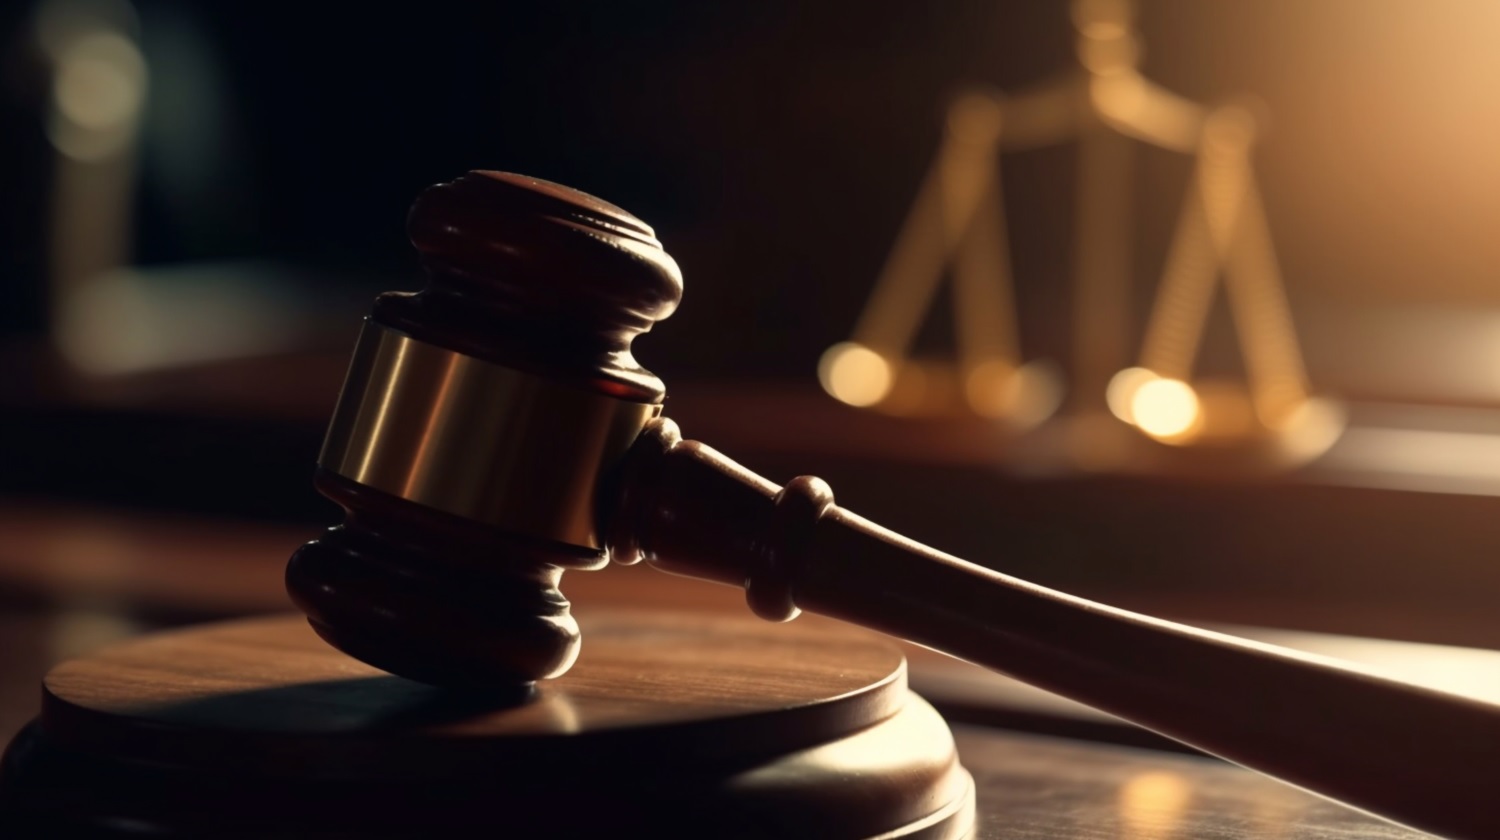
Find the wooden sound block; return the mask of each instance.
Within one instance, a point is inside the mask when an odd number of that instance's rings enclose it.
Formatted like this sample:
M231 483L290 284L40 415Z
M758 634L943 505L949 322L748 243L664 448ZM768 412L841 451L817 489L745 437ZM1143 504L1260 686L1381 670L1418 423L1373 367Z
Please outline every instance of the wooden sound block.
M972 833L974 789L943 720L907 687L904 658L884 639L852 628L640 611L597 611L585 617L586 646L576 668L524 698L481 698L447 692L377 671L326 646L299 616L243 620L145 636L58 666L45 678L42 714L11 745L0 768L0 827L50 838L90 830L104 835L334 837L472 836L482 831L510 836L875 837L952 838Z

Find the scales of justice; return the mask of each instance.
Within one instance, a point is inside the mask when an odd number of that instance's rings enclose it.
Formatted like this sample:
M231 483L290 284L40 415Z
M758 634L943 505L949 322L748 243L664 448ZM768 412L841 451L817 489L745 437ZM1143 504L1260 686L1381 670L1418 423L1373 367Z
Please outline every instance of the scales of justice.
M994 419L1019 432L1039 427L1066 403L1065 413L1046 425L1071 461L1082 467L1234 462L1242 465L1289 466L1311 460L1331 446L1345 427L1342 406L1311 392L1250 157L1264 121L1246 103L1206 107L1167 92L1141 75L1139 41L1130 0L1076 0L1072 10L1080 69L1016 95L971 90L957 97L947 110L945 137L850 339L827 349L819 364L819 378L826 392L846 404L900 415L971 416ZM1073 360L1067 400L1060 369L1045 360L1023 361L1001 177L1002 155L1071 142L1079 145L1072 297ZM1137 356L1130 362L1130 194L1132 141L1192 156L1195 161ZM1222 279L1247 375L1243 381L1194 377L1194 368L1217 287ZM913 358L910 349L945 275L951 276L957 356L949 361Z

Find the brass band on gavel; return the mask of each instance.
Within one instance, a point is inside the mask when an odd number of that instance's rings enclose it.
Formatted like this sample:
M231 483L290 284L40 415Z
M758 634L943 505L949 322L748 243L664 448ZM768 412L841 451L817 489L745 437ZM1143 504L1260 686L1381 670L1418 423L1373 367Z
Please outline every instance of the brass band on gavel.
M600 477L622 457L648 421L660 413L661 405L631 402L587 391L430 344L368 320L361 334L319 458L319 466L364 485L431 508L526 535L591 548L602 546L594 525L594 506Z

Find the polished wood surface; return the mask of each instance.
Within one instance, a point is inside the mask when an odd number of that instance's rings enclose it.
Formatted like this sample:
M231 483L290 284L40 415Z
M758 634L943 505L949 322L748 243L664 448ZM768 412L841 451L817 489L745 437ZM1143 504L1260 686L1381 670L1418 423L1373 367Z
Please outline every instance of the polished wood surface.
M667 837L956 838L970 836L974 793L942 718L906 688L904 660L892 644L855 628L811 624L788 633L739 618L602 610L588 620L592 648L576 670L525 698L456 694L384 674L326 647L298 616L254 619L147 635L59 665L46 677L41 717L12 743L0 768L0 830L44 838L88 829L110 837L155 832L172 836L399 837L433 833L505 831L511 835L585 837L605 834Z
M264 743L267 731L291 737L334 736L318 757L325 771L349 755L346 770L374 761L394 772L440 772L439 764L504 759L507 749L528 753L542 743L556 762L600 760L587 736L604 733L612 750L663 750L683 757L790 751L851 733L889 717L902 706L906 692L905 662L898 648L858 628L829 624L780 629L737 617L602 609L586 617L590 653L563 679L546 682L525 698L473 697L460 702L434 688L391 676L331 649L294 617L259 618L165 632L118 644L56 666L43 681L42 725L62 744L78 736L94 741L106 726L109 744L143 759L217 767L220 749L234 749L242 764L255 757L278 763L283 758ZM287 774L300 768L277 766L268 769Z
M980 820L975 840L1334 840L1420 840L1431 836L1387 823L1218 761L960 726L954 733L979 790Z

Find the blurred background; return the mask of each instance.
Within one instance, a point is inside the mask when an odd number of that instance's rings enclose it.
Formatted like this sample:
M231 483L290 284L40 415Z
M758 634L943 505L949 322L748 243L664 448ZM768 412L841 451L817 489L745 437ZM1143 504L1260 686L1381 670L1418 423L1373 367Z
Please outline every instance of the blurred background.
M1051 585L1181 617L1474 646L1500 646L1493 594L1500 590L1500 281L1500 6L1468 0L1235 0L1081 4L1117 30L1092 30L1068 2L692 2L525 4L441 1L351 11L263 0L25 0L0 7L0 587L6 726L18 726L45 663L144 626L286 607L279 574L287 552L338 517L310 488L311 469L359 322L375 292L420 287L420 272L402 231L407 206L423 187L475 168L522 172L578 187L624 206L654 227L687 276L682 310L637 343L637 356L669 384L670 410L687 431L781 482L801 472L828 477L845 505L945 550ZM1094 338L1078 329L1081 196L1102 195L1121 239L1109 314L1132 358L1145 335L1196 169L1194 154L1128 141L1114 181L1082 183L1078 137L1004 153L1002 198L1020 356L1053 364L1062 408L1024 433L975 412L882 413L839 403L818 385L819 358L851 334L944 146L950 106L969 90L995 96L1089 73L1079 51L1087 38L1128 41L1139 76L1206 109L1235 104L1258 126L1248 158L1309 391L1337 406L1337 424L1320 446L1289 462L1252 445L1172 446L1077 406L1104 402L1103 385L1072 376ZM1245 377L1235 314L1222 293L1205 312L1193 376ZM910 344L913 354L950 354L955 337L943 287ZM1076 443L1130 439L1107 458L1077 457Z

